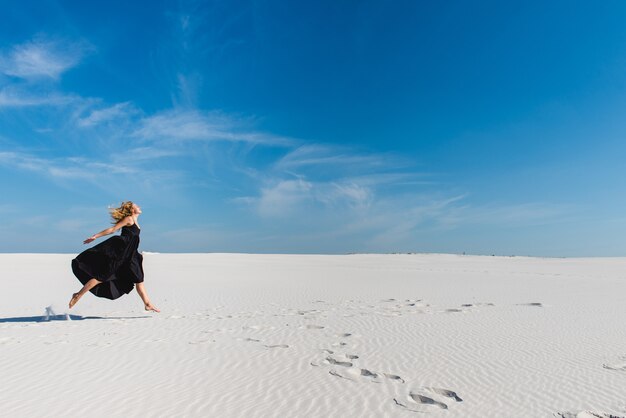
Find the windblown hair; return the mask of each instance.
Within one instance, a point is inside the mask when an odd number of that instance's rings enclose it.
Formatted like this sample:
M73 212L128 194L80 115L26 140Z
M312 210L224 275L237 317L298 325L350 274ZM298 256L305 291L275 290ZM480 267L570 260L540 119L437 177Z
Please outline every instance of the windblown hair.
M126 217L132 215L132 211L133 203L132 201L123 201L119 207L115 208L110 207L109 210L111 216L113 220L112 223L114 224Z

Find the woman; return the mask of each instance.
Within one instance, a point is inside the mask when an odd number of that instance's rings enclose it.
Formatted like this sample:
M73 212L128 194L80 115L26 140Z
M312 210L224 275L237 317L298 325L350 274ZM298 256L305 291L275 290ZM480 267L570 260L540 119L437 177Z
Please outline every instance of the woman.
M146 310L160 312L157 308L152 305L145 290L143 282L144 276L142 264L143 257L138 251L140 228L137 222L138 217L142 212L140 207L132 202L128 201L122 203L119 208L109 209L115 225L100 232L86 239L83 244L89 243L100 237L113 233L121 228L121 235L112 237L78 255L72 262L72 269L75 275L84 285L80 291L73 294L69 304L71 309L88 290L96 296L114 300L132 291L135 284Z

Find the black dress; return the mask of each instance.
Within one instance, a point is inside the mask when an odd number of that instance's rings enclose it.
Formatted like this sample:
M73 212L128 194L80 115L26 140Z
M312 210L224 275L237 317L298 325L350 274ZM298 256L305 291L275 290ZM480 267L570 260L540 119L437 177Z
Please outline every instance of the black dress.
M114 300L132 291L136 283L143 282L144 276L142 264L143 256L138 252L140 228L135 224L122 227L121 235L112 237L84 251L72 260L72 269L76 277L85 285L92 277L102 282L90 290L96 296Z

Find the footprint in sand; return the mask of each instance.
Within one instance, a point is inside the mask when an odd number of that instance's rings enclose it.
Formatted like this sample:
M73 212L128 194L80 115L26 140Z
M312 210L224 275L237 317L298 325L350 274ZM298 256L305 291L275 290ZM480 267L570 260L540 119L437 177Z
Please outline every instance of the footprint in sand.
M279 348L289 348L289 346L285 344L281 344L269 345L263 344L263 346L270 349ZM261 342L261 340L247 337L248 338L235 338L239 341L252 342ZM209 340L204 340L206 341L199 341L201 342L205 342ZM191 345L194 342L190 342Z
M626 355L619 357L621 361L617 363L609 364L603 364L603 368L610 370L618 371L622 371L626 372Z
M99 347L108 346L112 344L111 342L107 342L105 343L90 343L85 345L85 346L90 347Z
M221 329L213 329L205 330L201 331L201 333L206 334L210 334L217 333L222 334L227 332L231 332L235 331L235 329L229 328L228 329L224 328L219 328Z
M382 375L391 380L396 381L403 383L405 383L405 380L400 377L400 376L392 374L382 373L384 374Z
M323 329L326 327L319 325L308 324L304 326L300 326L299 329Z
M442 409L448 409L448 407L445 403L437 401L430 397L416 393L409 393L409 398L413 401L418 404L427 405L433 405L438 407Z
M241 329L244 330L273 330L277 328L273 326L259 325L250 325L248 326L242 326Z
M246 337L248 338L238 338L236 339L240 341L253 342L258 342L262 341L257 339Z
M143 341L146 343L150 343L163 342L166 340L161 338L156 338L154 339L149 339Z
M354 381L359 378L364 378L374 383L380 383L381 379L379 374L375 372L371 371L367 369L355 367L349 367L344 370L339 371L334 369L329 371L329 374L338 377L349 380Z
M362 376L368 378L376 379L380 377L379 376L378 373L370 371L370 370L361 368L363 369L360 369L360 376Z
M356 367L351 360L355 360L359 358L359 355L349 354L337 354L330 350L324 349L321 351L328 354L332 354L332 356L328 356L320 362L311 362L310 364L315 367L326 366L342 366L341 372L337 369L331 369L328 373L334 376L354 381L358 378L365 378L372 382L379 383L385 378L396 382L405 383L404 379L397 375L388 373L380 373L364 368Z
M311 365L316 367L325 366L331 366L333 365L345 367L353 367L351 360L359 359L357 355L349 354L345 354L335 353L333 350L323 349L321 351L326 354L328 354L323 360L319 361L314 361L310 362Z
M279 344L275 345L263 345L267 348L273 349L274 348L289 348L289 346L285 344Z
M411 391L407 396L406 401L403 401L393 398L394 403L399 406L414 412L427 412L424 408L428 409L434 407L441 409L448 409L448 405L445 401L453 400L457 402L462 402L462 400L454 391L447 389L430 387L417 391Z
M54 341L46 341L43 343L47 345L56 344L67 344L70 342L67 340L58 340Z
M405 299L406 305L409 306L413 306L417 303L421 302L423 300L421 299Z
M450 398L456 401L457 402L462 402L462 400L455 392L447 389L431 387L427 389L434 393Z
M188 344L196 345L200 344L211 343L209 342L214 342L217 340L210 340L206 339L208 340L189 341Z
M492 303L464 303L466 304L461 304L461 308L462 307L466 308L473 307L487 306L492 307L496 305Z
M338 359L328 356L330 357L326 357L325 361L329 363L327 364L347 367L352 367L353 363L349 361L340 358Z
M589 411L581 411L579 412L560 412L556 414L556 417L563 418L625 418L624 416L620 416L606 413L595 412Z
M343 376L337 372L333 370L332 370L328 373L336 377L343 378L341 379L353 380L353 379L346 377Z

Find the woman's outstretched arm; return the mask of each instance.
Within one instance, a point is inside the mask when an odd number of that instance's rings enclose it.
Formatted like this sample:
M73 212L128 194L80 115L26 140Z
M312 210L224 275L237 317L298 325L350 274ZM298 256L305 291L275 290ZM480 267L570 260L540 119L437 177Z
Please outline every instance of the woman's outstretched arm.
M113 233L122 227L132 224L133 220L131 216L127 216L121 220L113 226L109 228L105 229L98 233L93 235L85 240L83 244L87 244L91 242L100 237Z
M144 284L145 283L141 282L136 284L136 286L137 292L144 303L145 307L145 310L157 312L157 313L161 311L160 310L153 306L151 303L145 290Z

